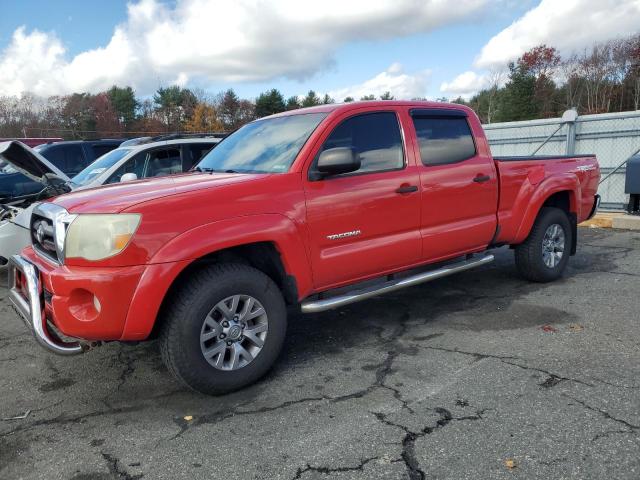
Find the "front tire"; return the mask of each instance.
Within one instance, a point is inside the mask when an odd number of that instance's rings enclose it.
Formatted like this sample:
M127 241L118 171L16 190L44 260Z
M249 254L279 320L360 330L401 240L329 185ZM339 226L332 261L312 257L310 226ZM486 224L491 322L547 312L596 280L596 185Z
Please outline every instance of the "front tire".
M515 247L515 256L516 266L520 274L528 280L536 282L549 282L560 278L566 268L570 254L573 233L569 219L565 211L551 207L543 207L539 213L528 237L523 243Z
M273 281L262 272L246 265L238 264L217 264L198 271L173 294L161 318L162 324L159 342L163 360L174 376L189 388L205 394L219 395L239 389L258 380L271 368L280 353L286 333L286 308L281 292Z

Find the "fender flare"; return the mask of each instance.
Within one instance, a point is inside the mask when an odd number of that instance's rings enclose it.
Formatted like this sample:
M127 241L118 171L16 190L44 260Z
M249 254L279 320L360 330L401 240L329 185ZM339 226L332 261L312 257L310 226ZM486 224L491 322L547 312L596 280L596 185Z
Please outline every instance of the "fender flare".
M141 340L147 338L152 330L162 303L167 293L180 273L197 259L220 250L243 245L261 242L272 242L280 254L286 274L295 278L300 299L309 294L313 288L310 265L300 229L292 220L281 214L258 214L232 218L201 225L185 232L174 238L157 251L139 282L130 305L122 338L128 340Z
M577 199L581 197L581 188L578 178L572 173L553 176L541 182L527 202L519 227L512 243L517 244L521 243L527 238L543 204L553 195L560 192L568 191L570 202L569 213L574 213L579 219L580 213L580 205Z

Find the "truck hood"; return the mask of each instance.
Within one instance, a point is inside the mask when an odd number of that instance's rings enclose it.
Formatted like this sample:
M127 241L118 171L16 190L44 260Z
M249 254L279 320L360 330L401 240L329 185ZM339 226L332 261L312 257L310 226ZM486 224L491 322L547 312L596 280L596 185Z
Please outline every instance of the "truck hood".
M21 142L17 141L0 142L0 159L12 166L19 172L25 175L29 178L44 185L49 183L46 177L52 178L56 177L64 181L71 180L65 174L37 152Z
M85 189L81 187L71 193L57 198L52 201L72 213L117 213L135 205L145 202L169 196L207 188L218 188L237 183L270 176L265 174L190 173L115 184Z

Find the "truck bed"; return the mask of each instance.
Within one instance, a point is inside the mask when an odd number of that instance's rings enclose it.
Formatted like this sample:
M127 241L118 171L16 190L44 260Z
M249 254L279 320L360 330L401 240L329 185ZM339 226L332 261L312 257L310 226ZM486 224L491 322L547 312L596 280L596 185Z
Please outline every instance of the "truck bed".
M576 154L572 155L543 155L521 156L503 156L493 157L495 161L502 162L519 161L552 160L563 159L582 158L586 158L595 157L595 154Z

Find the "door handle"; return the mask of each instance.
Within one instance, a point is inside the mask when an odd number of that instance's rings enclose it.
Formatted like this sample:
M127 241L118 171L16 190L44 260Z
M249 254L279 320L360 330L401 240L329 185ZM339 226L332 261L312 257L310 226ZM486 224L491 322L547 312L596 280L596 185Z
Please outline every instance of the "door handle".
M491 178L490 176L486 175L478 175L472 180L477 183L481 183L489 181Z
M411 193L414 192L418 191L418 187L414 185L403 185L396 189L396 193L403 194Z

